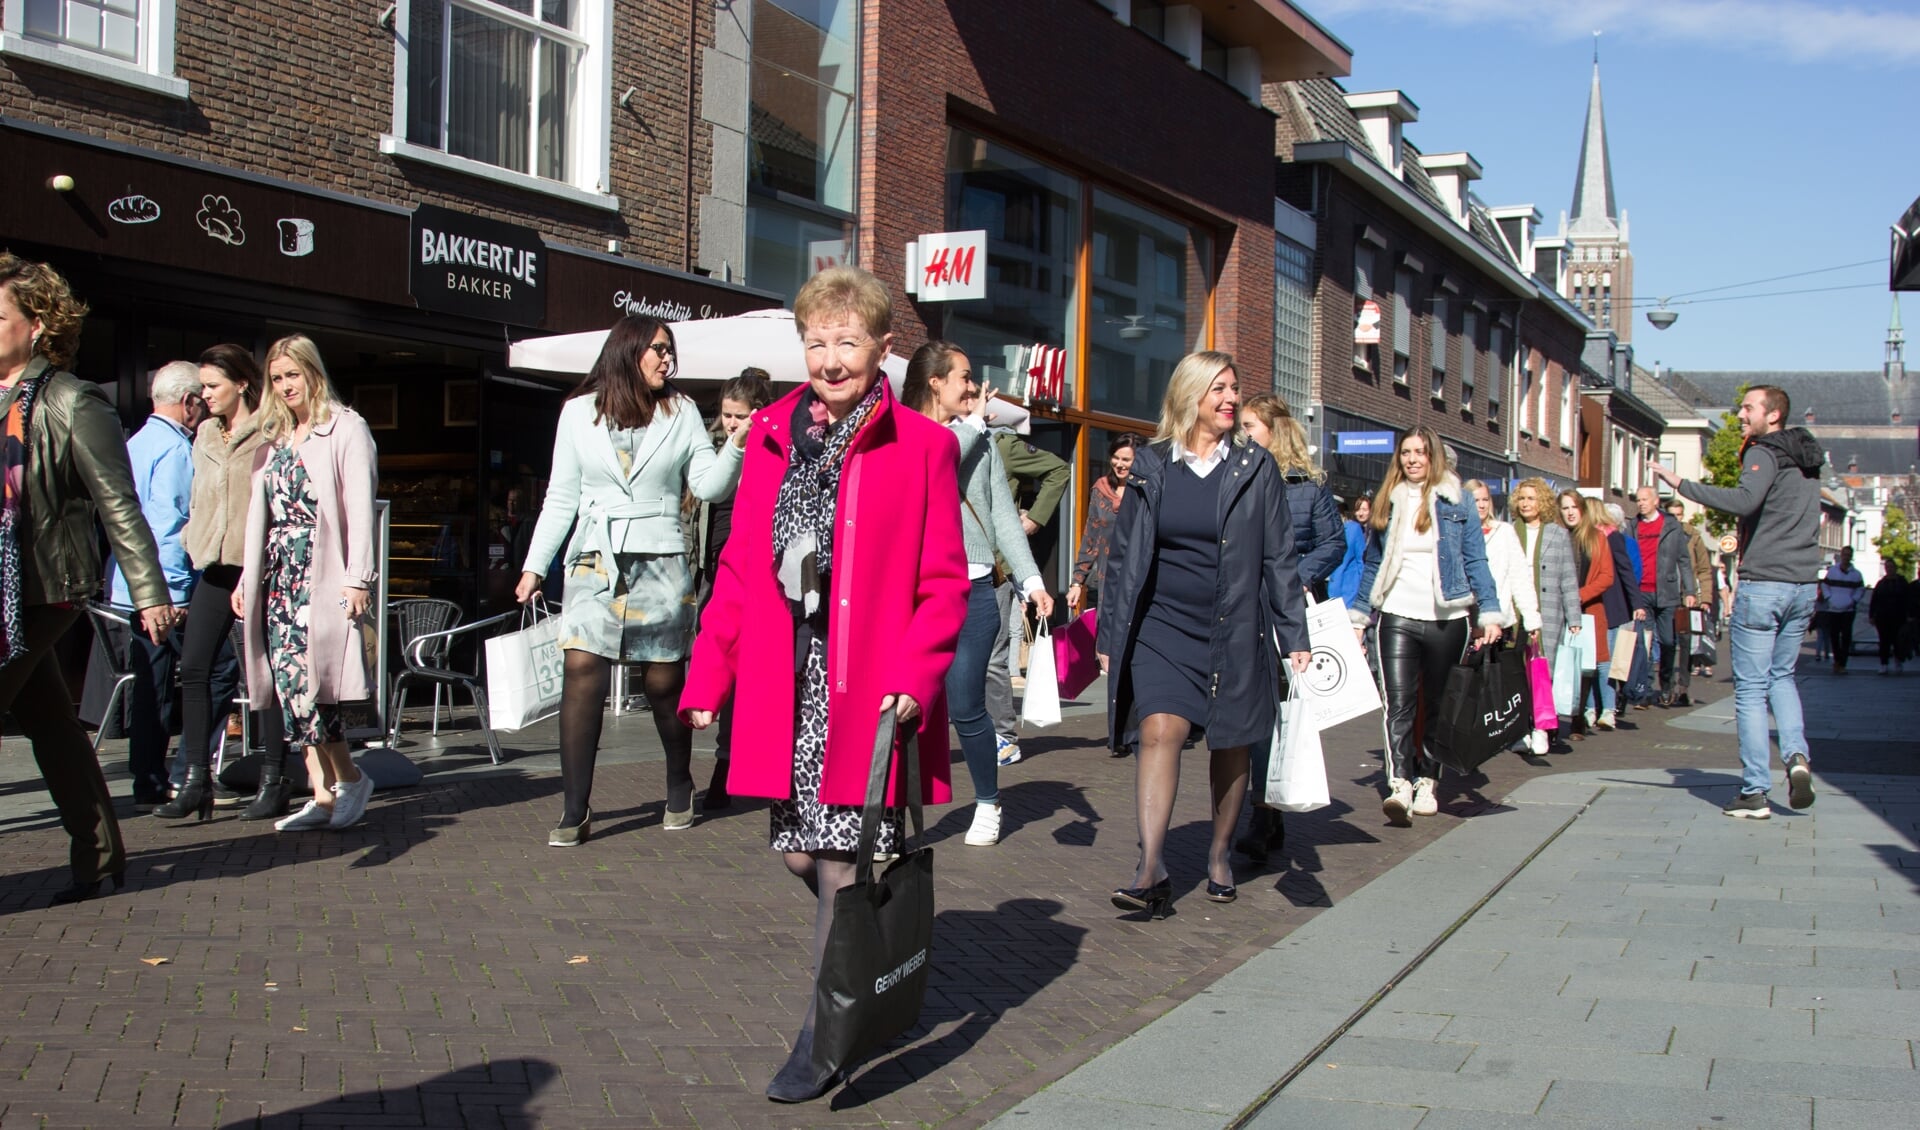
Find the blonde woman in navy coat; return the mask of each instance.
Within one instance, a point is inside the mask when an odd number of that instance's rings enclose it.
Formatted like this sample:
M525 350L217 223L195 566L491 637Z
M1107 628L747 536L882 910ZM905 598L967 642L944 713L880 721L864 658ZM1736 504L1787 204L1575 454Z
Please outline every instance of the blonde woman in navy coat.
M692 825L691 731L676 715L694 628L697 596L680 519L682 497L687 490L703 501L725 501L734 491L741 465L744 428L716 451L694 402L674 389L675 345L669 326L649 316L629 315L616 324L590 374L561 410L550 483L515 597L523 603L532 600L568 532L560 643L565 659L560 721L564 814L548 838L552 846L578 846L590 833L590 791L613 662L644 664L643 685L666 756L668 791L664 827L671 832Z

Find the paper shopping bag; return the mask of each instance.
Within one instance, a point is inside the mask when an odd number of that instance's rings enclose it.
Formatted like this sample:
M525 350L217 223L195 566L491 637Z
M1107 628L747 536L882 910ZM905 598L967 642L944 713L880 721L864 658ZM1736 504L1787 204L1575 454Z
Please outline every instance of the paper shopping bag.
M1096 647L1098 609L1090 609L1070 622L1053 644L1060 695L1066 698L1076 698L1100 676Z
M1039 727L1055 726L1061 721L1060 690L1056 673L1055 649L1048 625L1043 620L1029 646L1021 719L1024 723Z
M1306 672L1294 680L1304 684L1304 693L1313 702L1313 718L1322 730L1381 708L1381 699L1343 600L1335 598L1311 604L1307 611L1311 656Z
M564 670L563 658L558 643L562 618L545 611L542 605L529 605L523 613L523 627L518 631L493 637L485 642L489 725L496 731L517 731L558 711Z
M1544 656L1537 647L1529 646L1526 653L1526 666L1534 729L1548 731L1556 729L1558 724L1554 677Z
M1631 624L1615 629L1611 642L1608 677L1624 683L1631 678L1638 636Z
M1275 728L1265 781L1264 798L1269 807L1291 812L1305 812L1324 807L1331 802L1320 736L1320 725L1314 715L1318 701L1305 691L1303 678L1289 679L1289 695L1277 704Z

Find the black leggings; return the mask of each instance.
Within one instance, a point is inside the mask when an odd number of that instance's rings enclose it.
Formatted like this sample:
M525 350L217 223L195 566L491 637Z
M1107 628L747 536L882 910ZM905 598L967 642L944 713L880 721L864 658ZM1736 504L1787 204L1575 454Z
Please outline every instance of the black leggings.
M1386 763L1388 778L1439 777L1439 766L1424 754L1419 721L1430 727L1436 720L1449 672L1462 659L1469 633L1469 620L1464 618L1442 621L1430 621L1382 614L1377 634L1381 673L1385 691ZM1424 699L1424 714L1419 714Z
M241 568L216 563L205 568L192 594L181 651L182 725L180 754L188 765L206 767L209 763L214 707L212 695L213 670L235 620L231 608L231 597L241 578Z

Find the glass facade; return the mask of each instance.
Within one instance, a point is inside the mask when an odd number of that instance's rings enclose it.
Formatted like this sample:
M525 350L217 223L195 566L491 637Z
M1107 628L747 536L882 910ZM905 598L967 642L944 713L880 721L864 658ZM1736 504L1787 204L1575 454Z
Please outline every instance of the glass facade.
M1275 276L1274 368L1272 378L1273 390L1299 412L1312 400L1312 339L1313 309L1312 250L1284 237L1276 237Z
M1093 411L1142 419L1158 419L1165 389L1174 367L1185 354L1205 346L1210 242L1204 234L1098 188L1094 191L1089 278L1091 292L1086 407Z

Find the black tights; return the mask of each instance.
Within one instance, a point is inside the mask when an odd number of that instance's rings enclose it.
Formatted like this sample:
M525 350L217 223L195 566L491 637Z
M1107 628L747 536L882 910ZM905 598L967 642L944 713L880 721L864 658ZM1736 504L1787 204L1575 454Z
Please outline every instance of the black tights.
M578 825L587 815L611 675L611 660L582 650L566 650L560 717L560 750L564 803L562 826ZM684 812L691 806L694 784L691 772L692 732L678 717L678 701L685 684L685 662L656 662L643 665L642 684L666 757L669 811Z
M1136 768L1137 817L1140 835L1141 858L1133 886L1150 886L1168 874L1162 858L1178 784L1182 749L1190 733L1192 724L1178 714L1154 713L1141 721ZM1227 886L1233 883L1230 857L1231 843L1248 786L1249 748L1244 746L1209 750L1209 778L1213 825L1210 839L1208 872L1213 881Z
M817 980L831 924L835 897L840 890L853 883L856 875L855 856L848 852L785 852L782 859L790 871L804 883L816 898L816 918L812 949L812 969ZM801 1025L803 1030L812 1028L814 1021L813 996L809 995L807 1009Z

